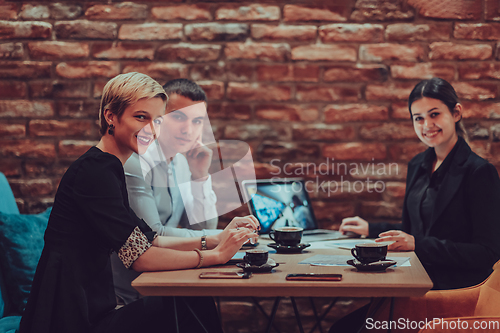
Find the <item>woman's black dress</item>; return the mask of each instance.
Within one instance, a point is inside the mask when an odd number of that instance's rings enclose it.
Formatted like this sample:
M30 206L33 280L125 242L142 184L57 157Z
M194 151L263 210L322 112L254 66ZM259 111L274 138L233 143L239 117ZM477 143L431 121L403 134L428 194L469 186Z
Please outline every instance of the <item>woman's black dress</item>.
M103 323L113 322L116 304L110 261L110 253L114 251L118 252L125 264L129 265L150 247L155 234L143 220L139 219L129 207L123 168L118 158L102 151L96 147L92 147L68 168L60 183L45 235L45 245L37 268L28 302L21 321L20 333L85 333L100 330ZM163 323L168 326L163 316ZM134 317L126 319L134 321Z

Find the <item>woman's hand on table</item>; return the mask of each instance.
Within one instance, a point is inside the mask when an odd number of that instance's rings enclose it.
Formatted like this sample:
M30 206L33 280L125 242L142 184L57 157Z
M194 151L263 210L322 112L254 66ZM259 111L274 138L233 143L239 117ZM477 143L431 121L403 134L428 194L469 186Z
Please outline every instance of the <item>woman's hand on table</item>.
M258 238L258 234L256 233L256 229L245 227L228 228L229 226L221 233L220 232L221 239L219 243L213 251L217 253L218 263L223 264L230 260L234 255L241 247L245 243L249 241L252 242L256 242Z
M365 220L361 218L358 216L354 217L344 218L340 227L339 230L342 234L346 234L347 232L351 232L364 236L368 236L369 234L369 223Z
M238 228L245 227L249 229L256 230L256 231L260 230L260 224L256 217L252 215L246 215L248 216L240 217L236 217L226 226L225 230L228 229Z
M238 230L244 228L249 230L254 234L246 240L254 243L257 241L258 235L258 230L260 230L260 224L255 216L250 215L243 217L235 217L225 228L222 232L216 235L206 237L209 244L209 248L213 248L220 244L222 240L230 230Z
M402 231L398 230L392 230L379 234L379 238L376 239L375 242L394 242L388 246L388 250L393 251L415 251L415 240L413 236Z

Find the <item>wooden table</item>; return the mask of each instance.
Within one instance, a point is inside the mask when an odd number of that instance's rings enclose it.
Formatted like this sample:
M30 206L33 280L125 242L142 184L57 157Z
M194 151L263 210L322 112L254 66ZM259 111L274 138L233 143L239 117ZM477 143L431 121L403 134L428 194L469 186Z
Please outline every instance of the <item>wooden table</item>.
M245 297L249 296L262 297L336 297L340 296L353 297L393 297L422 296L432 288L432 283L421 263L413 252L395 253L389 253L389 256L397 256L410 257L411 266L405 267L388 268L386 272L359 272L352 266L312 266L297 263L307 258L319 254L335 254L350 255L349 251L336 248L329 249L306 249L302 254L282 254L270 253L270 257L280 264L272 273L254 273L250 279L200 279L199 274L204 271L242 271L237 266L223 266L177 271L145 272L132 282L132 286L145 296L238 296ZM343 277L342 281L285 281L287 273L309 273L341 273Z
M411 266L405 267L388 268L385 272L359 272L353 266L315 266L298 263L305 259L318 254L341 255L351 255L350 251L337 248L314 248L314 242L312 247L305 250L300 254L276 254L274 250L267 248L264 240L259 247L269 249L271 258L280 264L270 273L254 273L250 279L199 279L200 273L206 271L243 271L234 265L175 271L149 272L143 273L132 282L132 286L145 296L209 296L252 297L258 307L268 320L266 332L270 332L280 301L282 297L290 297L300 332L304 332L294 297L329 297L335 299L321 316L313 308L317 322L312 331L318 326L334 304L337 297L397 297L422 296L434 286L414 252L395 253L389 252L388 256L396 256L409 257ZM290 273L339 273L343 275L342 281L286 281L286 275ZM254 297L275 297L275 301L270 315L266 314Z

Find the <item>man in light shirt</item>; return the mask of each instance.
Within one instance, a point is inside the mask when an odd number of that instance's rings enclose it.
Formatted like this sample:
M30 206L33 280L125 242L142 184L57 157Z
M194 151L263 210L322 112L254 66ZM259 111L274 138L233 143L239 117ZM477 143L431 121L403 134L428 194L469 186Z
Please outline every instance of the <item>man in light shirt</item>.
M163 87L169 97L165 116L162 120L156 143L152 144L144 154L139 155L134 153L124 165L128 193L130 206L137 216L143 219L158 235L184 237L202 237L208 234L218 234L221 230L217 230L218 217L216 207L216 196L212 188L211 177L208 172L212 159L212 151L202 143L203 128L208 119L206 111L207 99L205 92L195 83L187 79L178 79L167 82ZM135 272L125 269L123 265L112 256L112 262L115 290L119 302L128 304L139 298L139 294L130 285L131 281L138 276ZM205 142L214 142L213 133L210 138L205 137Z

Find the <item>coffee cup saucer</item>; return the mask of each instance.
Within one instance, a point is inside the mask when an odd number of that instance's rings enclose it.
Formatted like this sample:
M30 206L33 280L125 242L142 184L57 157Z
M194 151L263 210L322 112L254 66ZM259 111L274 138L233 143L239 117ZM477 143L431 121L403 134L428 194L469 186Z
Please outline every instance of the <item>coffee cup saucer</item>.
M266 245L276 250L278 254L279 253L298 253L302 252L302 250L310 246L312 244L304 243L298 244L293 246L283 245L275 243L273 243Z
M241 268L246 272L258 273L261 272L271 272L275 267L279 266L279 263L276 263L273 259L269 258L268 257L268 261L264 264L259 266L253 265L248 264L250 263L245 262L241 262L236 264L237 267Z
M382 260L374 262L367 264L362 263L356 259L350 259L352 260L347 260L347 264L348 264L355 267L359 271L385 271L387 268L396 264L396 261L390 260Z

